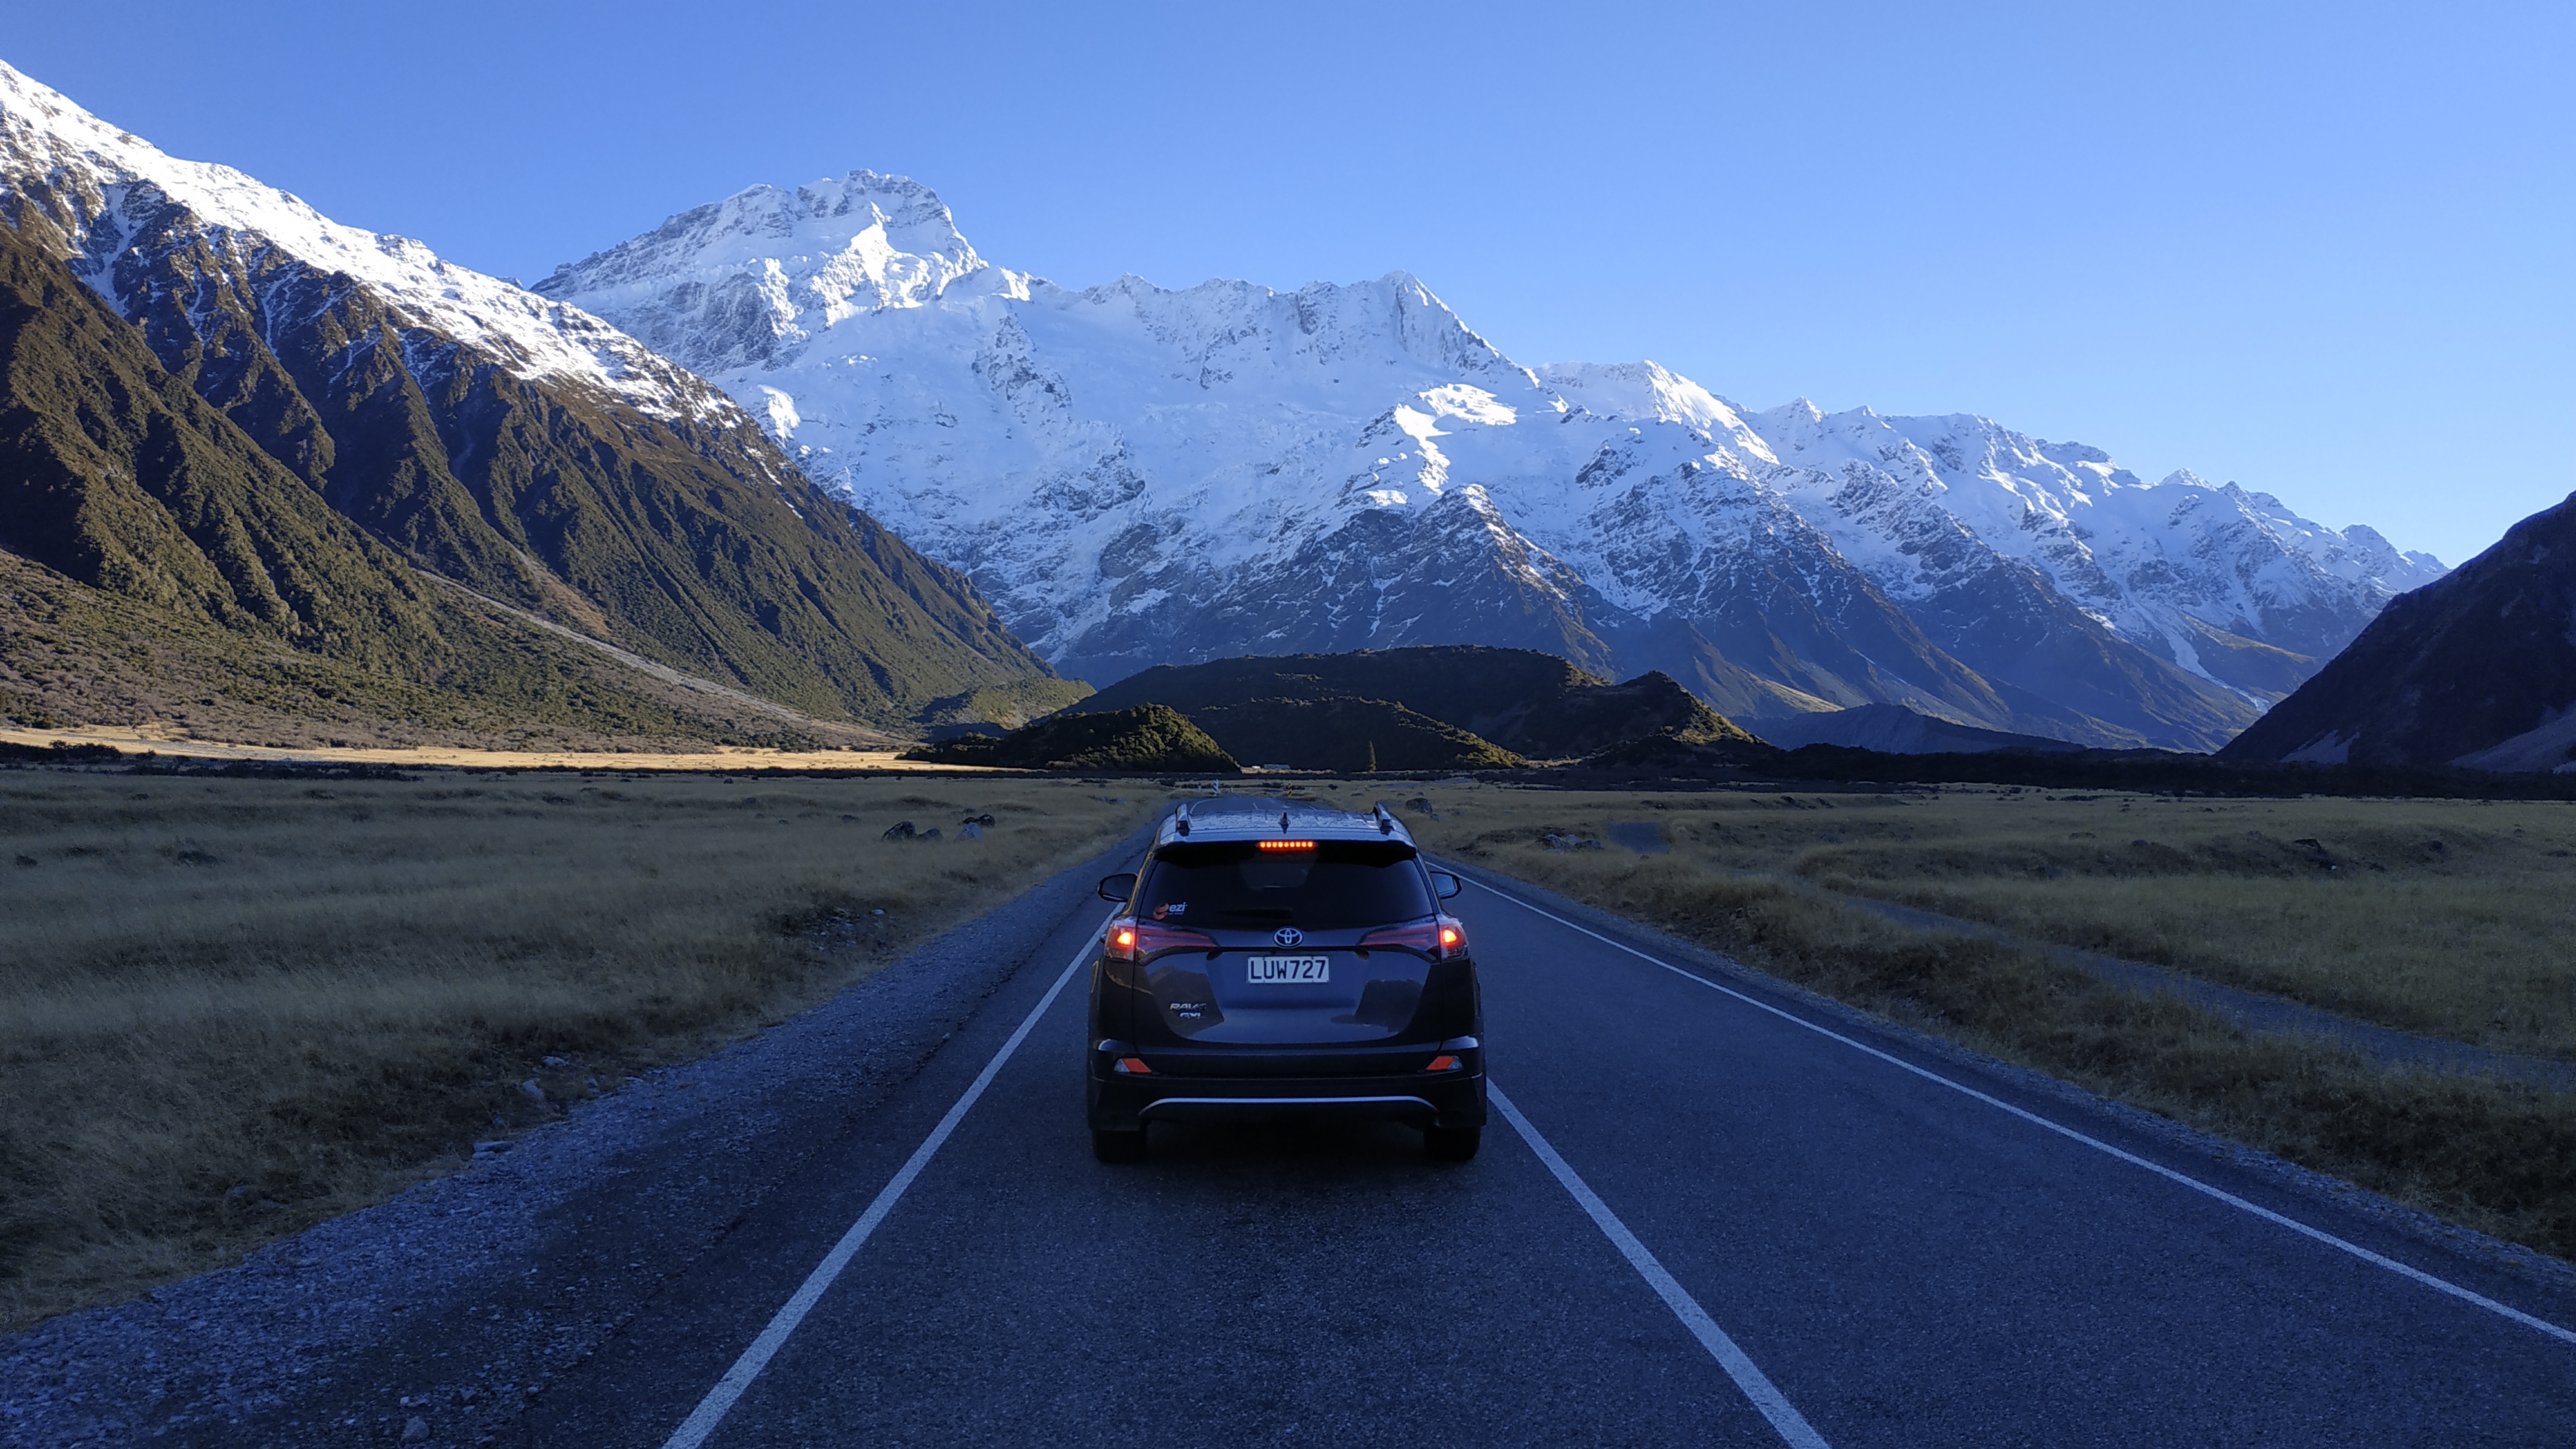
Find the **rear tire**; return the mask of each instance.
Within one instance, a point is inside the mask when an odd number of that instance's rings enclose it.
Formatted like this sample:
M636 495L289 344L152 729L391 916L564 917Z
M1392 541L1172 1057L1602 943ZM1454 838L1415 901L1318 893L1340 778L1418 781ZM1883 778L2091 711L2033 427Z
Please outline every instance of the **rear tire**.
M1432 1160L1462 1162L1472 1159L1478 1151L1481 1135L1481 1127L1447 1128L1432 1126L1424 1129L1425 1154Z
M1104 1163L1133 1163L1142 1160L1145 1154L1145 1130L1122 1131L1093 1129L1091 1133L1093 1151L1097 1160Z

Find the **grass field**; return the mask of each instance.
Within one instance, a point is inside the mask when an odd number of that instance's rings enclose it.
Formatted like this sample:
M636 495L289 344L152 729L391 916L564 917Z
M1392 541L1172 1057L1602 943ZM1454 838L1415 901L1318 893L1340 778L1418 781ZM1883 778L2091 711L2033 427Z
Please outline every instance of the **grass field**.
M1457 824L1492 829L1495 810L1555 812L1562 826L1597 836L1612 819L1653 823L1679 856L1717 870L1759 871L1997 925L2024 937L2178 968L2214 981L2267 991L2368 1021L2511 1051L2576 1061L2576 805L2560 802L2182 799L2128 794L2064 795L1989 786L1878 794L1528 795L1517 806L1461 800Z
M2116 795L2069 797L1983 788L1880 794L1587 794L1480 785L1421 790L1442 819L1407 815L1425 845L1691 938L1837 999L2367 1186L2470 1226L2576 1260L2576 1098L2517 1084L2380 1067L2352 1052L2309 1041L2247 1035L2210 1011L2120 990L2024 946L1899 924L1831 892L1843 889L1995 921L2038 939L2103 949L2288 993L2356 1015L2567 1057L2576 924L2569 915L2566 856L2576 816L2566 805L2327 800L2219 802ZM1651 825L1669 853L1546 849L1545 832L1606 840L1613 822Z
M823 999L879 962L1103 848L1144 819L1160 794L1070 780L444 773L409 781L260 780L0 770L0 1331L227 1263L252 1247L458 1166L472 1142L534 1123L646 1066L683 1060ZM884 828L904 819L949 831L940 842L885 843ZM953 838L967 810L997 817L984 840ZM813 944L826 924L861 946L827 955Z

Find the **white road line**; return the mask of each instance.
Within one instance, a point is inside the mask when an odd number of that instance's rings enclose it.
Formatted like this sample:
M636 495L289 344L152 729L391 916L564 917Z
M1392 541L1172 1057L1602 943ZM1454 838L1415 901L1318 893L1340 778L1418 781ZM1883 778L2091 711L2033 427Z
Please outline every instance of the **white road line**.
M791 1297L667 1441L663 1449L698 1449L782 1346L908 1189L1089 957L1099 937L1096 929L1054 983L959 1099Z
M1827 1442L1796 1410L1782 1393L1577 1174L1489 1077L1487 1087L1490 1099L1562 1185L1717 1362L1787 1443L1801 1449L1829 1449Z
M2554 1324L2289 1217L1911 1063L1661 959L1488 885L1488 893L1703 986L1721 993L1925 1079L2352 1256L2567 1343L2576 1344L2576 1331Z

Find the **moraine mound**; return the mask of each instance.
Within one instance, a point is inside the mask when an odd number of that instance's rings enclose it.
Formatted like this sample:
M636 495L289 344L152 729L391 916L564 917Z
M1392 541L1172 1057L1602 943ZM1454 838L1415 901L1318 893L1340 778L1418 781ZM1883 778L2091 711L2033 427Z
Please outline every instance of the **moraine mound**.
M999 737L964 736L906 751L901 759L1026 769L1237 773L1238 762L1190 720L1166 706L1149 704L1124 709L1050 716Z

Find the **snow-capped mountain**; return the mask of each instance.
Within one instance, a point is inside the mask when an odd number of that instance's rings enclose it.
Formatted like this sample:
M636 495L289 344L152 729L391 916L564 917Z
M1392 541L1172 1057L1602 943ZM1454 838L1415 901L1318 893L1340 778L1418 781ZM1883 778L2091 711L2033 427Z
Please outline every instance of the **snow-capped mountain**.
M2429 554L2401 554L2366 525L2336 533L2299 517L2272 496L2210 485L2185 470L2147 486L2096 448L2036 440L1979 417L1881 418L1865 408L1828 417L1801 401L1747 419L1783 468L1765 476L1900 600L1927 599L1956 584L1933 548L1907 548L1961 527L2006 559L2039 568L2060 593L2125 637L2210 678L2266 689L2266 682L2234 679L2225 658L2202 660L2212 629L2321 659L2343 647L2391 596L2439 578L2444 567Z
M541 298L507 282L446 263L419 241L336 224L299 199L224 165L181 160L86 112L59 93L0 63L0 156L5 156L13 213L33 207L78 246L84 272L112 300L153 240L147 234L171 206L185 208L208 232L211 245L271 286L293 271L340 276L400 299L423 330L490 355L519 377L595 387L658 416L731 417L721 395L599 319Z
M69 269L138 329L158 361L337 510L424 570L603 641L819 714L902 721L935 699L1047 675L959 576L911 551L793 467L760 423L725 394L592 314L444 261L420 242L339 225L296 198L227 167L175 158L0 64L0 223Z
M1015 629L1061 669L1105 682L1149 665L1230 655L1463 642L1542 647L1615 674L1664 667L1734 715L1889 701L1976 725L2104 743L2214 747L2436 563L2304 523L2266 498L2180 479L2144 486L2091 448L2040 443L1974 418L1910 420L1789 408L1749 414L1651 363L1525 369L1498 353L1409 274L1282 293L1236 281L1168 291L1130 276L1079 292L984 262L927 187L864 171L790 191L758 186L554 273L534 290L610 319L734 395L815 475L979 583Z

